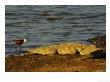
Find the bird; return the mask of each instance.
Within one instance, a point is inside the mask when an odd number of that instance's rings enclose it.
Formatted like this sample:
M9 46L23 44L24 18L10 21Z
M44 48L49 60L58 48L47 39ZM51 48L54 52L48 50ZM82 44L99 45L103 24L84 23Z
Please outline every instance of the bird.
M17 39L11 40L15 42L15 44L20 46L20 52L21 50L21 45L27 41L26 37L25 39Z

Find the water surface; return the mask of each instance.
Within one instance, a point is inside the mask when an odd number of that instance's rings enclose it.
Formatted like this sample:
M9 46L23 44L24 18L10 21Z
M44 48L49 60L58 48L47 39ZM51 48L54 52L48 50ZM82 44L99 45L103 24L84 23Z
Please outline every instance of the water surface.
M27 37L28 39L28 41L22 45L22 50L26 50L28 48L36 47L38 46L50 44L54 44L66 42L78 42L85 43L88 38L91 38L97 35L101 35L106 34L106 7L102 5L96 6L97 5L91 6L93 5L88 5L84 6L83 4L82 6L76 5L78 6L72 5L54 5L46 6L41 5L35 6L28 5L22 6L24 5L20 6L15 5L11 6L7 5L5 8L5 26L6 24L5 34L6 54L7 55L18 53L19 52L15 51L15 47L17 47L13 41L12 40L12 39L19 38L23 38Z

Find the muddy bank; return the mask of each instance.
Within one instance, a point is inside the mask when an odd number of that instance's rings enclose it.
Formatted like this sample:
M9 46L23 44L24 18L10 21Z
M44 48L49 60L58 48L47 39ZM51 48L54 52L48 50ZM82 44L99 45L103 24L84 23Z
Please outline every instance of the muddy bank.
M100 48L104 48L102 49L106 50L106 35L102 35L104 36L97 36L93 38L88 39L87 42L90 42L90 44L93 44Z
M106 70L106 58L104 57L99 58L98 56L98 58L83 56L80 55L80 53L76 53L75 55L68 55L70 54L64 55L58 55L57 53L53 55L45 55L33 54L29 54L28 52L28 54L21 56L9 56L5 58L5 71L8 72L105 72ZM100 41L101 41L103 40L98 41L100 40L99 39L95 39L96 43L101 46L99 47L103 47L105 50L106 48L106 45L104 44L101 42ZM103 51L98 51L91 54L103 54L105 57L106 53L103 49ZM105 41L106 44L105 38L103 42ZM92 41L91 44L93 43ZM104 47L104 45L105 45L105 46L104 48L103 45ZM101 35L100 37L102 37Z
M51 56L35 55L30 55L32 56L27 55L25 56L11 56L6 58L6 64L5 62L6 67L5 71L8 72L10 71L15 72L93 72L97 71L95 72L99 71L103 72L106 71L106 60L104 59L79 59L82 58L83 57L78 57L79 58L77 59L76 59L77 57L70 56L66 55L68 56L62 55L64 56L53 55L55 56Z

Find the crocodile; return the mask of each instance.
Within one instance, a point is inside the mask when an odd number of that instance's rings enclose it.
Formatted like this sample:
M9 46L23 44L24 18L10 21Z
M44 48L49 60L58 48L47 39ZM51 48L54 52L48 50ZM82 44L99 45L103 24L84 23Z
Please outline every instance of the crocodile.
M88 44L74 43L63 43L61 44L56 44L44 46L41 47L28 49L27 52L31 54L35 54L48 55L52 55L57 54L61 55L72 54L73 55L77 53L78 51L80 55L90 55L92 52L97 51L102 49L100 48L98 48L94 45Z

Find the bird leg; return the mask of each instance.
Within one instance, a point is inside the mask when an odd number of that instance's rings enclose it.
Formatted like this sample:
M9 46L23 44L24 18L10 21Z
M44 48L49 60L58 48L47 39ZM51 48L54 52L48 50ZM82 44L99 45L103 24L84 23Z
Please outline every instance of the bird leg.
M20 46L20 53L21 51L21 44Z
M15 46L15 51L18 51L16 47Z
M17 45L15 48L14 46L16 53L18 51L17 47L18 49Z

